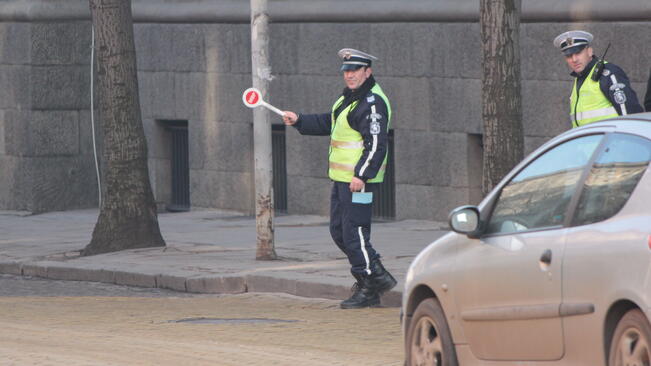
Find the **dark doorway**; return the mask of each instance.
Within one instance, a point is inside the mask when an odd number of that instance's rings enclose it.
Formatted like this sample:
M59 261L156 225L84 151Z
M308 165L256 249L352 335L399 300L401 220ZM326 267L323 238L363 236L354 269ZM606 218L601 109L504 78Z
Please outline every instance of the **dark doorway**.
M189 167L188 124L186 120L168 120L161 121L165 128L169 133L171 137L171 200L166 209L173 212L190 211L190 199Z

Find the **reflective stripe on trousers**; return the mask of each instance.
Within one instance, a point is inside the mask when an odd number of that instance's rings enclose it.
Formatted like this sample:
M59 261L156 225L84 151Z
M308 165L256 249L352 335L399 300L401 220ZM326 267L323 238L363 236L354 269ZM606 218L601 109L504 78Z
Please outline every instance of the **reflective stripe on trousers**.
M371 244L371 226L372 204L364 204L352 203L352 193L350 192L349 183L343 182L334 182L331 195L330 230L331 235L335 243L347 256L353 273L366 274L370 272L369 268L370 262L380 257ZM366 192L373 192L374 196L377 196L379 184L367 183L365 187Z

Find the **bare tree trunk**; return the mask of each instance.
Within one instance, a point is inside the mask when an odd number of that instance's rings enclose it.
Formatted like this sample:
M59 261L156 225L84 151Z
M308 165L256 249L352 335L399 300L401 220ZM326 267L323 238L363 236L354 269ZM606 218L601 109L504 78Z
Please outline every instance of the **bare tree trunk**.
M480 23L483 54L482 67L482 112L484 132L484 149L482 191L486 195L523 157L523 137L521 95L521 83L519 39L521 0L480 0Z
M89 255L135 248L166 246L158 225L156 206L151 189L147 161L147 146L140 111L131 5L131 0L90 0L90 9L97 39L99 114L103 132L104 186L99 216L90 242L83 251L83 255Z
M254 149L256 228L257 233L256 260L272 260L277 258L274 247L274 228L273 187L271 131L269 112L266 108L254 108ZM267 91L271 75L269 63L269 33L267 7L267 0L251 0L252 73L253 81L253 86L259 90L263 98L267 100Z

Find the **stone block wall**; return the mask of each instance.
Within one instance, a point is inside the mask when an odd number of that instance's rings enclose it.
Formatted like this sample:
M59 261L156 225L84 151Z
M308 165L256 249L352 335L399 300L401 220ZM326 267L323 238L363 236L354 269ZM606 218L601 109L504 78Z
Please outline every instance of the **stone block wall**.
M344 47L361 48L381 58L374 65L374 74L390 99L394 110L396 219L446 220L449 211L460 204L477 203L481 197L481 55L478 23L419 22L409 23L271 23L270 49L272 73L268 101L279 108L301 112L327 112L343 88L336 51ZM135 23L135 31L141 108L149 149L151 181L157 201L164 203L170 200L170 140L164 121L187 120L189 135L191 205L199 207L214 207L250 213L254 212L252 112L241 103L241 93L251 85L250 31L247 23ZM0 208L36 211L90 207L97 204L88 107L89 79L90 23L72 21L51 23L0 23L0 86L0 105ZM521 34L522 88L526 153L569 127L568 100L572 81L564 61L551 42L558 33L580 27L596 34L595 53L601 54L609 41L612 45L607 58L625 69L642 99L651 66L651 25L647 22L600 22L592 23L522 23ZM328 137L300 136L293 128L286 131L289 214L328 214L330 183L327 177ZM271 114L273 124L281 120Z
M25 23L3 22L0 26L0 172L0 208L5 209L38 212L97 206L97 189L90 137L90 30L90 22L51 22Z
M271 25L271 49L282 49L282 56L272 57L272 72L277 76L271 84L271 101L280 108L308 112L327 112L343 86L338 70L337 50L344 47L361 48L381 58L374 65L374 74L390 99L394 112L392 124L395 131L396 185L396 218L446 220L450 210L457 206L470 203L477 204L481 198L481 48L478 23L400 23L344 24ZM557 34L570 29L585 29L596 34L595 51L601 55L608 42L612 43L607 59L620 65L626 70L639 97L643 98L645 86L651 67L651 50L646 46L651 36L651 24L638 22L604 23L522 23L521 34L523 120L525 135L525 152L529 153L549 139L569 128L569 97L572 81L566 63L551 43ZM327 179L327 138L301 136L291 129L288 136L289 212L324 214L328 212L329 183Z
M248 25L204 24L136 24L134 28L138 66L138 73L143 122L147 128L150 159L157 162L150 165L150 174L157 178L151 180L157 201L169 202L171 174L169 166L170 162L169 140L166 136L164 121L173 120L187 121L189 137L190 193L191 205L201 207L215 207L249 212L253 212L253 169L252 112L241 103L241 93L251 85L250 36Z

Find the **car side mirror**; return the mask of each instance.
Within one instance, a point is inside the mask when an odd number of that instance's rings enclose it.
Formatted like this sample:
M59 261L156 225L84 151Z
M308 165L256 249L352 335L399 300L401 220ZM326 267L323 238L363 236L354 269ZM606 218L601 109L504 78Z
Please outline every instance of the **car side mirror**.
M479 209L475 206L461 206L452 211L449 216L449 225L452 230L458 233L466 235L472 238L476 238L479 236L481 227L480 222L480 216Z

